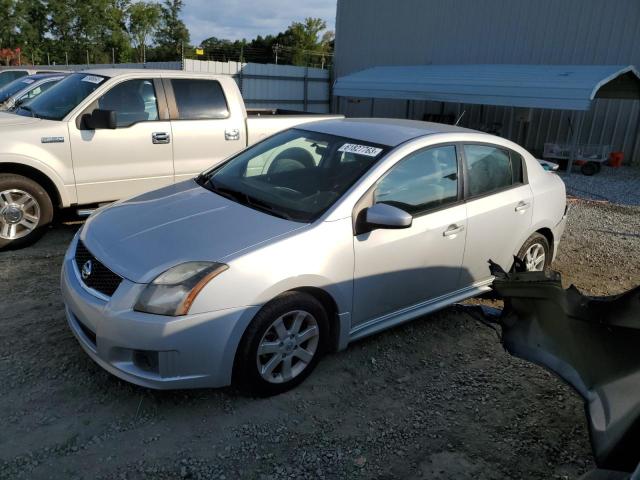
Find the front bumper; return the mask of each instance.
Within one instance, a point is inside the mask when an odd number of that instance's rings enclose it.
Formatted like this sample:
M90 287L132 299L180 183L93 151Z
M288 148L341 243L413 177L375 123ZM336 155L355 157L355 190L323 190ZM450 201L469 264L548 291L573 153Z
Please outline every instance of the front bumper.
M259 307L244 307L178 317L168 317L137 312L131 309L144 285L136 284L125 279L114 294L108 301L91 294L80 281L73 257L76 241L75 239L66 255L61 274L61 286L68 324L84 350L99 365L117 377L138 385L158 389L217 387L231 384L234 357L243 333Z

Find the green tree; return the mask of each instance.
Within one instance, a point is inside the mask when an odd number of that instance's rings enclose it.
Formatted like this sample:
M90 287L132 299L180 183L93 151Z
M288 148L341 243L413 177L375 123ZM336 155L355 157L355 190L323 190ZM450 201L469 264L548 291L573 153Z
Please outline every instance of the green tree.
M147 3L143 1L139 1L130 5L128 9L128 30L139 62L146 62L145 54L145 50L147 43L159 26L161 13L160 5L153 3Z
M308 65L310 63L310 57L312 53L320 53L321 43L320 33L326 29L326 22L319 18L314 18L308 17L302 22L293 22L287 30L283 34L279 35L281 44L291 52L291 63L294 65Z
M37 63L46 62L45 44L46 45L45 35L47 31L47 5L41 0L21 0L16 2L13 20L17 31L13 47L21 47L24 64L30 61Z
M14 45L17 26L15 22L15 16L16 0L0 0L0 17L3 21L0 21L0 48L8 48Z
M160 28L156 31L155 38L156 46L155 51L155 55L160 60L174 60L180 57L183 47L189 49L190 36L189 31L180 17L183 6L183 0L164 0L161 10L161 17Z

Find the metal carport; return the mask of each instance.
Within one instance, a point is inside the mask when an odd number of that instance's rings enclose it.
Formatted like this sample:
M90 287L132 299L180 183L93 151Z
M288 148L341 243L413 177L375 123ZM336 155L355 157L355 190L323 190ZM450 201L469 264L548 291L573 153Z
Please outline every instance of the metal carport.
M371 98L373 103L374 99L419 100L529 108L571 110L578 112L588 111L594 98L640 99L640 73L632 66L608 65L542 65L483 64L479 65L427 65L405 66L381 66L368 69L338 78L334 85L333 94L338 100L342 97ZM583 117L579 112L573 129L572 143L575 147L579 137ZM569 172L574 159L572 154L568 167Z

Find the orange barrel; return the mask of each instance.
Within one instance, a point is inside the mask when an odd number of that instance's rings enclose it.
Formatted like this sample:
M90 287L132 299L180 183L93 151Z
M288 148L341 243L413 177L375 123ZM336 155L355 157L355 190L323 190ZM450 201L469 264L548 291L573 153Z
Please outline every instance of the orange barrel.
M609 162L608 162L611 167L617 168L621 166L624 159L624 153L622 152L611 152L609 158Z

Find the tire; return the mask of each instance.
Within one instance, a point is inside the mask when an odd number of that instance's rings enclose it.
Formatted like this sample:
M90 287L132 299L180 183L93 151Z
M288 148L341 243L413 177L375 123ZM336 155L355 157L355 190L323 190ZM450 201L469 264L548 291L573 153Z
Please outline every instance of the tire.
M312 296L306 293L293 291L281 295L264 306L256 315L244 334L235 357L234 368L234 384L245 394L263 397L275 395L291 389L298 385L309 376L326 350L329 334L327 314L321 303ZM281 320L285 330L274 327ZM293 337L296 324L300 325L297 336ZM258 356L258 349L261 345L265 353ZM310 337L315 324L317 336ZM309 338L302 341L301 333L306 333Z
M599 166L600 165L595 162L588 162L581 166L581 172L586 176L591 176L599 172Z
M517 257L524 262L527 267L527 271L543 271L549 268L551 264L551 250L547 238L539 233L534 233L526 240L518 253ZM540 248L544 254L544 261L536 268L532 268L536 265L538 265L533 258L539 258L539 256L530 255L537 251L540 252Z
M31 244L39 239L53 219L54 209L50 196L42 186L29 178L14 174L0 174L0 250L4 250L21 248Z

